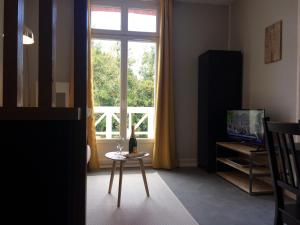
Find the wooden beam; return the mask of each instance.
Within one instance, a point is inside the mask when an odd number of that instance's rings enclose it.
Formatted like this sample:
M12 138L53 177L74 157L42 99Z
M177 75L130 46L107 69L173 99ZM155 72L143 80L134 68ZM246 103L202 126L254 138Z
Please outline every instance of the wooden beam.
M86 108L87 78L88 66L87 62L88 56L88 48L87 44L88 36L88 24L87 17L88 19L87 4L87 0L76 0L75 3L75 9L74 16L75 14L74 23L74 47L75 45L74 52L74 107L82 107Z
M18 106L22 106L23 102L23 31L24 9L24 0L10 0L4 2L4 44L3 67L3 106L9 108L13 108Z
M44 107L49 108L54 106L55 98L55 81L54 77L56 57L55 50L56 52L56 42L55 40L57 15L56 0L44 0L39 2L39 76L38 85L39 89L38 94L38 103L39 107Z
M49 108L27 107L21 107L10 109L0 107L0 121L6 120L23 121L77 121L81 120L80 115L80 109L72 108Z
M71 224L76 225L81 225L85 224L86 198L86 148L87 143L86 130L86 119L87 97L87 47L88 15L88 0L74 0L74 108L81 108L81 121L79 121L78 131L77 133L78 137L74 146L76 146L76 151L72 151L72 170L74 172L71 177L72 190L71 191L71 198L73 201L70 206L72 210Z

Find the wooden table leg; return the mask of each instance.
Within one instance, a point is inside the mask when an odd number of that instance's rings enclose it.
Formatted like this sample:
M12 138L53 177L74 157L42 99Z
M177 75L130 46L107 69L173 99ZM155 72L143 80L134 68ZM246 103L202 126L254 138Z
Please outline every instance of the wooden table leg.
M120 170L119 179L119 183L118 198L118 202L117 206L119 209L120 205L121 198L122 184L123 168L123 163L125 162L121 161L120 162Z
M147 196L149 197L150 195L149 196L149 191L146 177L145 170L144 166L143 161L142 159L139 159L140 167L142 174L145 188Z
M113 183L114 176L116 165L116 161L113 161L112 169L111 174L110 180L108 193L111 194L112 187Z

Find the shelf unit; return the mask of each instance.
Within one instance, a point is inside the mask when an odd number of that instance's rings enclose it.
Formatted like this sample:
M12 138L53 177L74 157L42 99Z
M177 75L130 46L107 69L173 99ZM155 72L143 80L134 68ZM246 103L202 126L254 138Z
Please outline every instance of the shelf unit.
M217 174L229 182L233 184L241 189L246 192L252 195L264 194L268 194L272 193L272 185L265 181L270 178L270 173L268 163L267 152L264 148L259 150L255 147L235 142L217 142L216 145L216 168ZM245 159L249 162L249 166L243 166L231 161L231 157L236 157ZM256 166L259 164L261 166Z

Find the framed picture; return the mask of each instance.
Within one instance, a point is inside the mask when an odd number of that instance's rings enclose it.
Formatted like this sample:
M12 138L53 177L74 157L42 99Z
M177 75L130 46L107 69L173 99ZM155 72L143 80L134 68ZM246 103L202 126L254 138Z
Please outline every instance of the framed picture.
M270 26L265 29L265 63L267 64L282 60L282 21L280 21Z

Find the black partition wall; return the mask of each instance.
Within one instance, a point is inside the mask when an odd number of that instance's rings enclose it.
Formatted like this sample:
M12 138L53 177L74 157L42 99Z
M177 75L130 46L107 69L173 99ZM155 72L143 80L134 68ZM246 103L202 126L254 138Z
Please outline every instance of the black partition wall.
M69 108L54 108L52 103L54 95L52 66L55 62L55 42L52 37L55 32L56 10L56 0L39 0L39 27L40 31L39 44L39 87L38 107L32 108L22 107L22 83L23 57L22 33L23 29L23 9L25 0L4 0L4 60L3 83L3 105L0 109L1 162L2 178L1 186L2 194L1 203L3 224L20 224L85 225L86 161L86 103L87 67L87 0L74 0L74 99L74 106Z
M211 172L215 171L216 159L215 145L217 141L227 141L226 128L226 111L232 109L240 109L242 105L242 56L241 52L235 51L222 51L210 50L203 54L199 58L198 91L198 165L208 171Z

